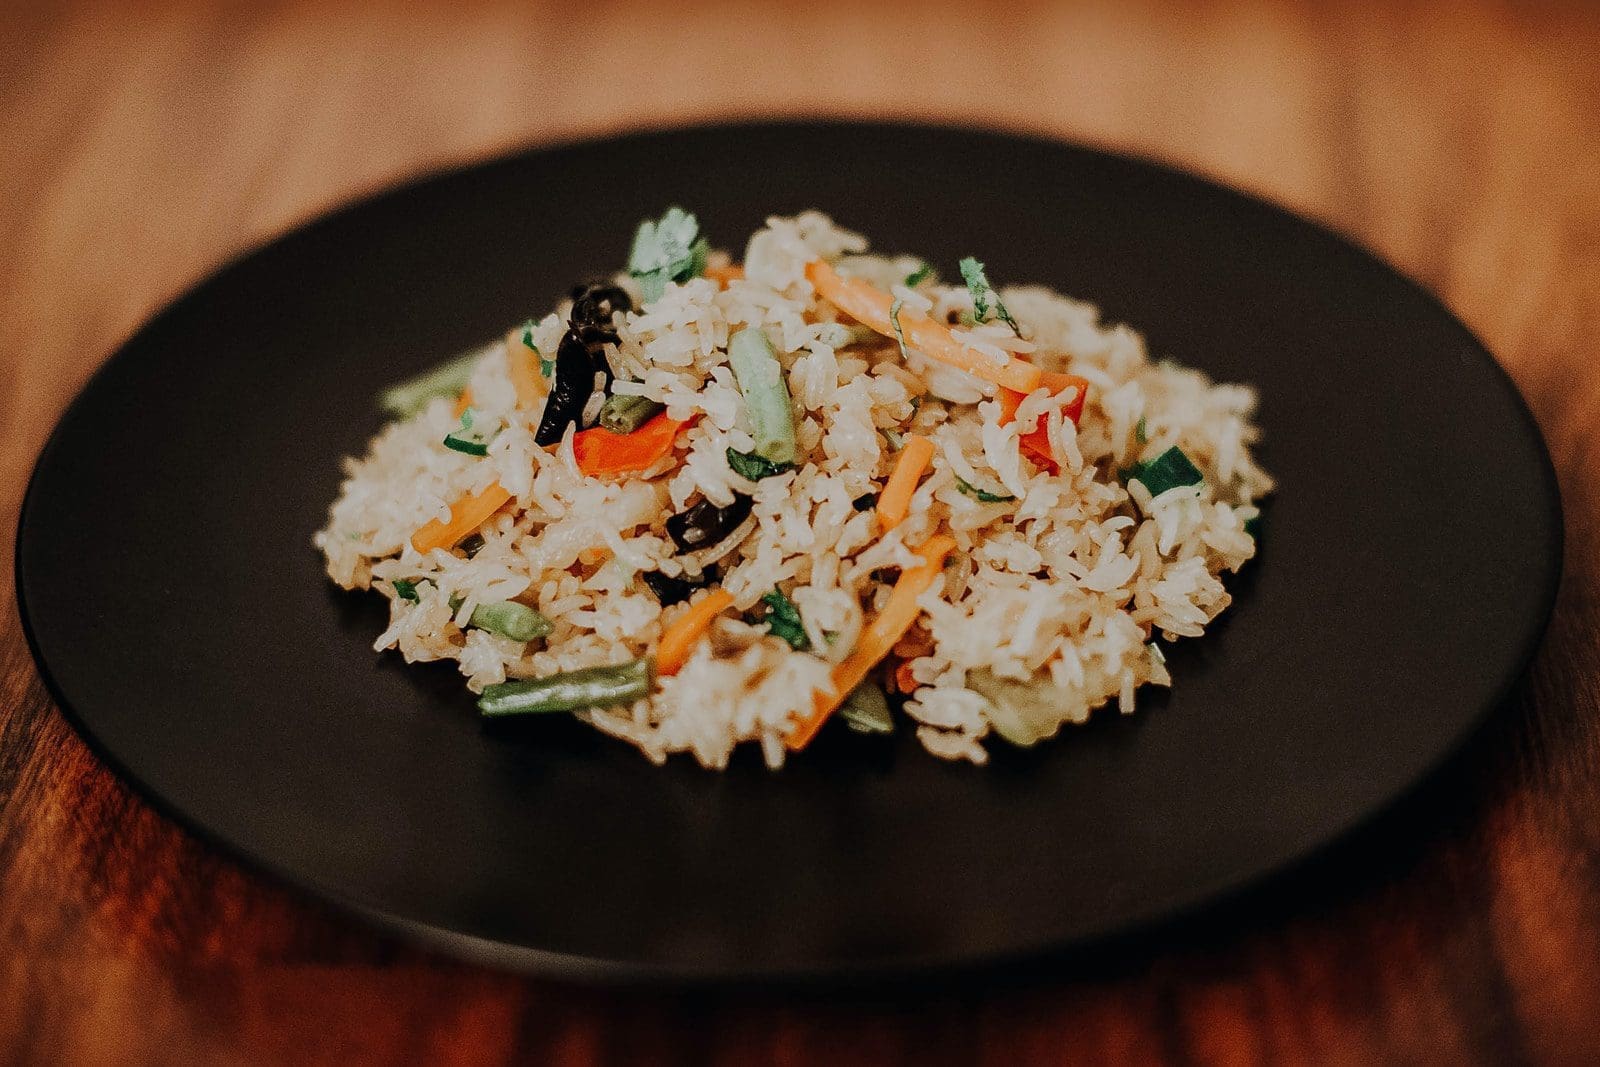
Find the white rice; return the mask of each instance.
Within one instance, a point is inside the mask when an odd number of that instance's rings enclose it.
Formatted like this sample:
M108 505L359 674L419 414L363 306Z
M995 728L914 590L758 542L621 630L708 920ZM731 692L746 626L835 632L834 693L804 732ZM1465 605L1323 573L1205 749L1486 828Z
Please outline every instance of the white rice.
M685 608L660 606L638 573L696 574L715 563L741 615L777 585L798 605L814 653L797 651L756 624L725 614L681 671L633 706L581 712L580 717L659 762L677 751L720 769L740 741L755 741L771 767L785 760L784 738L889 594L881 571L917 562L908 547L945 532L959 544L943 575L919 601L926 612L908 644L916 690L903 704L925 748L937 757L985 761L985 743L1011 713L968 685L969 676L1032 682L1049 698L1032 730L1042 738L1115 698L1130 713L1140 685L1170 683L1152 637L1196 637L1230 602L1220 577L1253 557L1256 543L1243 527L1273 483L1252 459L1254 391L1148 357L1141 336L1126 327L1101 325L1095 307L1033 286L1000 290L1023 336L996 322L957 328L965 343L1003 362L1012 353L1090 381L1080 425L1060 417L1062 398L1037 390L1004 426L989 384L876 336L866 341L805 280L804 264L818 257L836 261L840 272L899 286L918 260L863 255L867 243L816 212L772 220L747 243L744 278L723 287L704 277L669 286L659 301L618 317L617 391L658 399L676 419L698 414L671 457L637 476L585 478L572 457L571 433L554 449L534 446L539 412L517 412L504 344L486 349L471 380L474 408L502 427L481 459L441 447L456 421L447 397L379 433L364 458L345 460L346 482L315 542L340 587L377 590L390 600L390 622L374 648L397 649L409 661L456 659L471 688L651 655L663 628ZM747 324L764 327L787 374L803 462L796 470L751 484L730 470L725 452L753 446L743 400L726 361L729 334ZM884 431L929 435L937 451L904 523L880 537L875 516L851 503L881 489L896 459ZM409 537L460 497L498 480L515 499L482 528L482 550L416 552ZM665 534L664 520L702 497L726 506L737 491L754 497L752 520L718 546L686 560ZM478 604L517 598L554 622L548 638L526 644L464 626ZM1125 488L1117 472L1178 445L1205 477L1152 498L1137 481ZM966 287L925 284L899 298L937 317L973 310ZM1017 446L1036 421L1046 425L1059 476L1040 470ZM554 313L532 327L540 351L554 352L566 324ZM961 491L958 479L1016 499L986 504ZM394 579L419 580L416 603L395 596Z

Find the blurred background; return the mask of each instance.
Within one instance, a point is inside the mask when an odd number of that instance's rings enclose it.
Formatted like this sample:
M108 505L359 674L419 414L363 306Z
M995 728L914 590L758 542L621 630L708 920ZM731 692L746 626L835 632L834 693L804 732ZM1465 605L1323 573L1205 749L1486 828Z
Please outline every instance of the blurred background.
M12 530L26 475L57 413L108 352L144 318L228 258L332 206L407 177L533 144L647 126L758 116L897 118L993 126L1080 140L1178 164L1267 196L1356 238L1432 288L1487 341L1527 395L1556 456L1569 516L1600 515L1600 390L1591 338L1600 307L1600 16L1592 3L1156 2L1085 4L917 0L360 3L145 2L49 5L26 1L0 6L0 413L9 432L0 452L0 529ZM398 948L223 861L149 810L98 764L49 705L8 608L0 669L0 1059L115 1060L387 1057L466 1061L542 1050L553 1061L735 1062L752 1051L878 1061L905 1052L912 1028L935 1050L994 1048L1001 1063L1075 1044L1100 1059L1222 1059L1243 1048L1264 1058L1411 1061L1557 1057L1594 1038L1600 967L1590 829L1600 798L1600 726L1560 709L1594 708L1593 673L1564 688L1535 672L1554 715L1533 757L1510 753L1471 812L1395 876L1317 915L1086 986L889 1007L869 1017L775 1005L727 1009L554 992ZM1587 657L1594 609L1596 523L1569 524L1569 588L1548 645Z

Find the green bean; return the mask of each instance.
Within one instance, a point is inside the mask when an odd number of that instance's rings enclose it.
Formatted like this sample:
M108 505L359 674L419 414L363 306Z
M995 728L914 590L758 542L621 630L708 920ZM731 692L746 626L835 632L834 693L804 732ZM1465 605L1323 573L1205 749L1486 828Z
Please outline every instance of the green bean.
M528 641L548 635L553 627L550 620L531 608L513 601L481 603L475 607L469 620L471 626L498 634L516 641Z
M410 417L423 409L435 397L456 397L466 386L477 363L487 350L477 350L456 357L420 375L386 389L379 397L380 406L392 415L403 418Z
M729 343L729 362L749 413L755 444L754 453L769 462L782 465L795 463L798 455L791 402L782 368L765 333L760 328L748 327L734 334Z
M535 680L511 681L486 687L477 704L482 715L492 717L525 714L572 711L616 706L647 696L651 686L653 665L650 659L642 658L622 664L574 670Z
M840 715L849 727L856 732L886 734L893 732L894 726L886 696L878 686L870 681L864 681L849 694L840 710Z
M604 402L598 417L599 424L611 433L622 434L631 433L664 409L664 405L642 396L613 394Z

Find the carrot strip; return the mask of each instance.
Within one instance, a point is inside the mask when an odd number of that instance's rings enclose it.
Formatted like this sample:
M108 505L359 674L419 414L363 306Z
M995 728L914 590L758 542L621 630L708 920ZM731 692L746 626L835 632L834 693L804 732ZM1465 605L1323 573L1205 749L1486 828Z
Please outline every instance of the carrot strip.
M941 571L945 557L955 548L954 539L938 534L916 550L923 562L902 572L885 607L863 630L854 650L831 670L831 692L815 691L813 713L798 723L785 742L790 751L798 751L810 742L826 721L878 662L890 653L894 645L914 625L921 612L916 600L930 587Z
M1064 418L1078 425L1081 418L1089 382L1085 379L1075 375L1056 372L1041 372L1041 384L1055 395L1069 387L1074 387L1077 391L1073 399L1061 409ZM1019 436L1019 446L1037 465L1053 474L1060 472L1050 448L1047 425L1042 417L1034 429ZM996 394L1001 410L999 422L1003 425L1013 421L1017 410L1026 394L1003 388Z
M1025 394L1038 386L1042 373L1036 366L1014 356L999 364L989 357L956 339L948 327L926 316L902 310L898 316L898 334L891 318L892 298L863 279L841 277L825 261L817 260L807 264L806 274L818 293L847 314L885 336L898 339L932 359Z
M496 481L477 494L467 494L452 504L449 522L432 519L414 533L410 543L419 552L425 553L437 548L451 548L482 525L510 500L512 494Z
M880 494L876 508L882 532L887 533L900 523L907 515L913 494L934 453L933 443L927 438L920 435L907 435L894 469Z
M731 281L744 279L745 275L743 266L738 264L730 264L722 266L707 266L704 271L704 276L718 282L721 288L726 289Z
M506 340L508 361L508 372L516 394L518 409L531 410L548 393L549 385L537 366L539 354L524 343L522 329L514 329L507 334Z
M453 411L454 418L460 419L465 412L473 403L473 396L470 387L466 387L458 396Z
M660 412L630 434L618 434L597 426L574 435L573 448L578 467L586 475L613 474L646 469L671 451L678 432L694 420L673 420L664 412Z
M663 676L676 674L688 660L694 646L716 616L734 604L734 597L723 589L717 589L691 604L688 609L663 631L656 651L656 673Z

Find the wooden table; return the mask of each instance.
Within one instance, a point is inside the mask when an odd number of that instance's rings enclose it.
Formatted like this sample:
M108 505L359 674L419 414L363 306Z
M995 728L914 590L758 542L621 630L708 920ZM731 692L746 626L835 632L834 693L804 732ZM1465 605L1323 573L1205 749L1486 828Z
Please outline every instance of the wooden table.
M0 1059L65 1062L399 1061L592 1063L951 1062L1565 1061L1600 1055L1600 348L1600 21L1591 10L1247 4L1064 9L967 2L880 8L867 0L683 5L655 0L636 6L541 2L382 10L363 4L126 6L0 13L0 326L3 522L9 540L25 479L52 421L104 356L147 315L227 257L332 205L405 176L538 140L731 115L874 115L993 123L1096 142L1164 158L1266 194L1363 241L1436 290L1497 352L1528 398L1554 453L1567 508L1567 573L1555 619L1523 694L1424 797L1308 874L1174 937L1076 971L864 997L645 995L564 988L471 968L388 940L217 855L144 805L90 755L46 698L8 602L0 624Z

